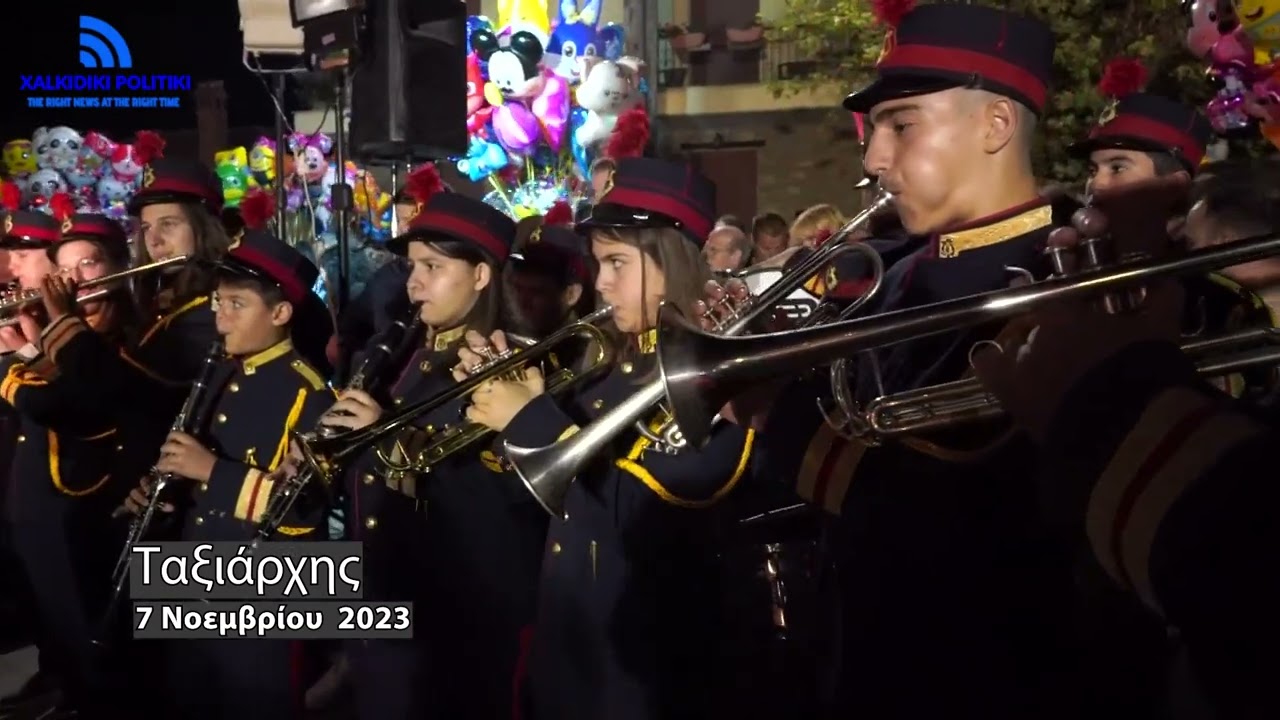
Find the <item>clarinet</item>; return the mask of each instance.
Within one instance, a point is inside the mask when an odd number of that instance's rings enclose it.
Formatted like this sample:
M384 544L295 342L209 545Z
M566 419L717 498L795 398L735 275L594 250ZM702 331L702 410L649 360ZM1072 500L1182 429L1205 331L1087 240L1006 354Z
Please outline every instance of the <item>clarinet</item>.
M95 645L102 646L106 644L128 582L130 563L134 548L149 532L161 500L162 493L175 478L171 473L162 473L153 466L147 475L151 481L144 510L133 518L130 524L126 541L112 575L112 593L100 625L100 630L93 641ZM211 381L218 362L223 356L223 343L219 340L211 344L200 373L193 385L171 427L171 432L192 432L196 413Z
M385 374L391 363L403 355L405 349L412 344L421 325L418 315L420 305L415 304L408 316L395 322L382 333L367 355L362 360L345 389L368 391L370 384ZM249 546L250 550L256 549L262 542L270 539L284 522L302 492L310 482L314 474L310 467L302 467L291 477L277 481L265 508L257 530ZM323 416L314 432L314 437L331 438L344 432L344 428L323 424Z

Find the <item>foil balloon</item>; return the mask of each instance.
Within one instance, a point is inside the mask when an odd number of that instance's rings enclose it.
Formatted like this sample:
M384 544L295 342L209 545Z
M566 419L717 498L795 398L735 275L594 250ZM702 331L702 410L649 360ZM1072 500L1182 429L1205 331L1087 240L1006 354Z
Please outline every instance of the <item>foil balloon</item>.
M498 14L496 30L505 35L521 31L529 32L539 39L544 47L548 43L550 26L550 16L547 5L547 0L498 0Z
M1235 14L1239 21L1241 29L1252 39L1255 51L1255 61L1260 65L1265 65L1271 62L1280 46L1280 0L1235 0Z
M31 141L24 139L16 139L6 142L3 148L3 158L6 170L10 178L17 180L24 179L38 169Z
M478 182L503 169L509 164L509 157L500 145L473 135L469 143L468 156L457 161L456 168L460 174L464 175L474 182Z
M496 138L503 148L511 154L520 155L526 154L540 138L541 126L537 119L527 106L519 102L506 102L495 108L492 118L492 125Z
M541 91L530 103L534 116L540 120L543 137L552 150L558 153L562 147L570 106L570 92L568 82L553 73L547 73L546 80Z
M471 35L478 30L494 30L493 22L487 17L480 15L473 15L467 17L466 38L466 51L468 55L473 54L473 49L471 43Z
M249 152L248 161L248 167L255 185L267 188L274 180L276 175L276 142L270 138L263 136L256 140Z
M569 124L570 128L569 143L575 169L579 177L584 178L588 176L590 164L590 150L580 142L578 130L585 121L588 111L580 106L576 106L571 109Z
M1251 126L1252 120L1246 109L1247 95L1252 84L1259 79L1251 40L1238 29L1218 39L1210 49L1209 58L1211 65L1210 74L1221 83L1221 88L1206 106L1206 114L1215 132L1224 133L1239 131Z
M613 23L609 23L599 29L598 34L598 40L600 47L600 54L604 59L616 61L620 59L625 55L626 47L626 32L623 26Z
M487 128L494 110L485 96L485 79L481 70L479 57L472 53L467 56L467 129L469 134L479 134L487 136L488 132Z
M1221 0L1194 0L1187 7L1190 23L1185 39L1186 47L1198 58L1206 58L1217 42L1238 23L1230 22L1231 28L1224 27L1225 23L1218 13L1218 6Z
M245 148L242 146L215 153L214 161L216 174L221 182L225 207L238 207L240 202L248 191L251 184L251 178L248 166L248 154Z

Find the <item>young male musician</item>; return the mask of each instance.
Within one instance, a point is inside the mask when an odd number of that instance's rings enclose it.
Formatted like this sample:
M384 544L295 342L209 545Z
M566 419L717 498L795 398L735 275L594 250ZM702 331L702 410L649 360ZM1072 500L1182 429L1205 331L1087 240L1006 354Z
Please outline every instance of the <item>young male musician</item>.
M320 272L303 254L263 230L247 230L233 241L219 268L214 299L217 328L226 349L206 394L197 405L194 432L172 432L161 448L156 470L176 475L187 490L161 509L181 507L182 539L196 541L247 540L253 536L272 496L274 481L267 476L285 458L293 431L312 429L334 398L314 364L294 346L305 342L292 336L305 326L304 314L328 312L311 290ZM288 641L240 640L189 641L172 647L170 680L176 704L184 718L219 720L292 717L302 693L294 665L294 649ZM323 539L325 506L306 498L294 506L294 514L278 532L283 539ZM130 510L139 511L145 502L148 481L131 493Z
M413 641L352 641L347 648L359 716L363 720L393 717L465 718L509 718L512 705L511 679L518 655L520 628L531 622L546 516L514 477L506 474L486 442L477 443L425 468L414 464L427 447L467 427L463 397L411 418L404 432L370 450L348 475L349 527L365 547L366 598L415 602L416 612L440 619L417 627ZM426 339L411 346L411 356L381 362L372 390L344 392L324 423L355 429L384 420L453 387L458 350L469 330L486 336L502 326L501 273L516 232L512 220L484 203L447 191L428 196L403 233L387 246L413 263L406 287Z
M814 399L823 389L792 384L765 412L758 468L761 476L794 481L798 493L840 519L833 539L844 595L842 680L832 715L859 713L888 719L942 716L1000 718L1048 717L1062 708L1063 696L1088 697L1088 690L1055 688L1061 671L1072 664L1061 629L1071 624L1071 576L1065 559L1045 542L1038 524L1032 448L1000 427L980 426L881 442L843 437L818 414ZM864 155L865 169L892 193L905 231L927 238L927 245L890 268L877 311L897 310L1007 287L1016 273L1046 274L1041 252L1050 228L1066 223L1040 195L1031 165L1031 147L1038 115L1045 109L1055 41L1044 23L1001 10L969 4L928 4L909 11L890 35L873 83L846 98L845 109L868 114L875 125ZM999 328L985 327L907 342L853 358L856 402L958 379L968 370L969 349Z
M1280 488L1274 481L1274 449L1280 438L1275 426L1198 379L1195 365L1180 347L1181 288L1176 282L1150 283L1141 312L1105 314L1089 301L1063 302L1037 310L1028 321L1037 328L1033 341L1019 348L985 349L974 356L979 378L1023 429L1041 444L1045 459L1040 483L1051 521L1077 543L1083 559L1120 591L1130 595L1177 635L1188 651L1192 671L1218 717L1268 718L1280 711L1273 688L1278 662L1272 650L1280 639L1280 623L1274 609L1280 600L1280 582L1266 563L1280 551ZM1147 202L1133 207L1144 213Z
M531 717L546 720L714 717L718 687L728 664L720 655L717 579L716 512L710 509L736 487L750 459L753 433L727 424L717 429L705 449L680 449L630 433L569 487L562 516L552 518L543 559L538 611L527 667ZM501 380L476 390L467 416L501 432L503 441L534 449L566 438L628 398L654 371L655 325L661 301L690 313L711 273L699 251L713 224L715 187L689 166L654 159L624 158L580 229L590 233L593 253L600 266L595 288L612 308L620 352L609 372L566 400L550 397L536 372L523 381ZM654 431L663 425L666 413L656 410L647 420ZM460 354L469 367L481 358L469 351Z
M21 318L27 331L4 328L0 333L6 344L20 346L0 383L0 397L20 414L21 424L10 473L7 520L15 550L35 599L42 667L48 664L62 683L63 698L57 712L98 710L108 699L111 688L92 646L102 613L120 533L110 523L111 512L128 485L120 486L116 418L109 406L85 404L76 383L58 375L39 346L39 323L27 308ZM75 215L59 228L56 219L41 213L15 213L6 224L11 242L20 243L18 252L45 254L60 276L81 282L124 270L129 262L127 239L121 226L102 215ZM126 287L111 296L74 307L74 299L44 294L45 312L52 316L75 311L109 342L118 346L137 323Z

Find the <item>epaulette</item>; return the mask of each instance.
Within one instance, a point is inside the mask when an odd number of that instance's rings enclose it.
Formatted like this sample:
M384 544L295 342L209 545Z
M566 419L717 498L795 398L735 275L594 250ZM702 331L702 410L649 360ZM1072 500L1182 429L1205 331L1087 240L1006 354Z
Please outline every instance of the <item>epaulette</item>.
M153 335L162 329L167 327L179 316L201 305L209 303L211 297L207 296L198 296L158 319L146 332L139 342L139 345L144 345L151 339Z
M301 358L296 358L291 361L290 366L309 383L312 390L320 390L327 385L317 370L311 367L306 361Z

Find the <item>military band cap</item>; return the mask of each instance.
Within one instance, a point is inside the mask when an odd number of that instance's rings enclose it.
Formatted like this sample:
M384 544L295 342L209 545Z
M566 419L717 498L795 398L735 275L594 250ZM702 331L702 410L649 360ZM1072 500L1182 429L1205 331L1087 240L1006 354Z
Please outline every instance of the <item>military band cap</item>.
M39 211L17 210L4 215L4 234L0 244L3 249L46 249L55 245L61 238L61 227L59 222L50 215Z
M232 275L247 275L268 281L280 287L285 299L298 306L311 301L314 294L312 290L319 276L319 270L313 262L295 248L265 230L246 230L236 236L220 263L219 269Z
M919 6L907 13L892 32L876 69L876 79L868 86L849 95L842 105L851 112L866 113L883 101L927 94L958 87L986 90L1016 100L1038 114L1044 109L1052 76L1055 39L1049 26L1038 20L996 8L971 4L937 3Z
M432 194L417 210L404 232L387 243L387 249L398 255L406 255L408 243L414 240L428 240L440 236L474 245L483 251L499 265L505 263L511 251L516 232L516 224L511 218L495 208L483 202L458 193L443 191Z
M623 158L618 160L607 181L604 190L588 214L576 224L579 232L597 228L650 228L669 227L679 229L700 248L714 225L716 189L714 184L690 165L652 158Z
M1140 92L1127 95L1110 104L1091 129L1087 139L1071 146L1069 150L1075 157L1086 157L1095 150L1107 148L1170 153L1184 164L1193 173L1199 166L1213 135L1212 127L1206 118L1194 108L1158 95Z
M567 267L571 275L585 285L589 280L586 259L588 253L583 237L570 226L558 224L540 226L535 230L519 253L519 259L541 265Z
M78 239L87 239L101 242L108 245L128 248L128 238L123 228L119 223L104 215L92 213L78 213L66 219L61 226L61 232L63 241Z
M140 186L128 205L129 214L137 216L146 205L169 203L201 203L215 216L220 215L223 205L223 191L217 176L203 164L172 159L159 158L144 166Z

